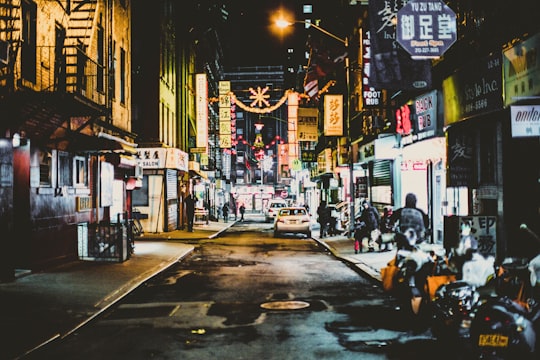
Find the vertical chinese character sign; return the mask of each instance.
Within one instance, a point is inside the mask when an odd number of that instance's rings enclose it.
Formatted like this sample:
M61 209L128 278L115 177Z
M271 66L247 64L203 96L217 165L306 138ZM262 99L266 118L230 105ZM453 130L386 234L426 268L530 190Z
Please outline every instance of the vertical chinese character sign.
M327 94L324 98L324 136L343 136L343 96L339 94L337 95L331 95Z
M294 92L290 92L287 97L287 104L288 133L288 142L289 144L288 157L289 163L288 161L289 168L292 168L292 163L294 160L299 158L298 134L297 130L298 122L298 106L299 100L298 93Z
M230 88L230 81L220 81L219 84L219 138L220 148L231 148L231 111Z
M396 25L399 11L407 4L408 0L369 0L368 7L369 14L370 54L368 85L375 88L401 90L426 90L431 88L431 60L424 60L412 59L410 55L398 42Z
M208 148L208 88L206 74L200 73L196 75L196 118L197 126L196 143L196 147L201 147L207 150Z

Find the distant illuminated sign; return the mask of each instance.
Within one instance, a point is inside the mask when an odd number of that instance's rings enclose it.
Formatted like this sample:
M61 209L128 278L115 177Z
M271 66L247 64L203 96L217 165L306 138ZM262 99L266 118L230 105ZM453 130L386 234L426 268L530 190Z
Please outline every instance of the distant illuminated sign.
M318 108L306 108L298 107L298 141L318 141Z
M196 147L203 147L207 148L208 144L208 89L207 78L205 73L196 74L195 82L196 80L196 120L197 124L196 143Z
M409 106L406 104L396 110L395 114L396 120L396 132L399 134L406 135L410 134L412 129L411 118L411 112Z
M343 96L339 94L337 95L324 95L324 136L343 136Z
M536 137L540 136L540 106L534 105L525 105L521 106L511 106L511 125L512 137Z

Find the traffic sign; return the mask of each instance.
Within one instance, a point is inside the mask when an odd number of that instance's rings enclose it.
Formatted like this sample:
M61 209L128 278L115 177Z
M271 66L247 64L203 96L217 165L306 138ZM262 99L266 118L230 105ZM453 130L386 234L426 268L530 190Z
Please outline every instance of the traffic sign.
M438 58L457 40L456 21L456 13L440 0L429 1L423 0L411 0L398 11L396 31L397 42L410 54L413 59L421 59Z

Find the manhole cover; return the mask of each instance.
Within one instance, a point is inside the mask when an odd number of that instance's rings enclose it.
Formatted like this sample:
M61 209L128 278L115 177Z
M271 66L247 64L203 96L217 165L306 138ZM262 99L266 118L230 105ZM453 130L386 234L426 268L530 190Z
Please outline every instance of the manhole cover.
M272 301L274 302L269 302L261 304L261 308L272 310L293 310L306 308L310 306L310 304L306 302L302 301Z

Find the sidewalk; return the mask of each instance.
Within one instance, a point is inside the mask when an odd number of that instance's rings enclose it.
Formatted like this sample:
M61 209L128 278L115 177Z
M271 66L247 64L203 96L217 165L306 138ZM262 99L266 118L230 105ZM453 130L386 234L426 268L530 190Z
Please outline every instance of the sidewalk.
M0 339L0 360L22 358L26 354L47 343L70 334L99 315L123 296L153 276L189 254L194 248L189 241L214 238L234 224L234 220L227 223L217 222L195 226L193 233L182 230L165 233L150 234L146 233L135 241L135 253L130 259L122 263L110 262L75 261L41 272L18 271L14 282L0 283L0 327L2 335ZM184 240L178 242L168 240Z
M394 250L378 252L365 252L357 254L354 253L354 240L348 238L342 235L327 237L320 239L319 234L319 229L311 231L313 239L326 248L336 257L358 268L377 281L381 281L381 277L380 272L381 268L385 267L390 260L395 257L396 253L395 246ZM442 244L422 244L420 247L427 252L432 250L439 254L444 253L444 249Z
M235 219L225 223L221 221L195 225L193 233L181 230L164 233L146 233L135 241L135 253L130 259L122 263L82 261L76 261L38 273L19 272L15 281L8 283L0 283L0 328L3 334L0 338L0 360L22 358L26 354L47 343L68 335L96 317L132 290L153 276L191 253L195 247L189 244L198 240L215 238L235 224ZM337 236L320 239L318 229L314 229L312 235L315 240L338 258L358 268L376 280L380 281L380 270L395 255L395 251L354 254L353 241L343 236ZM247 213L245 218L263 222L264 215Z

